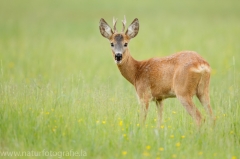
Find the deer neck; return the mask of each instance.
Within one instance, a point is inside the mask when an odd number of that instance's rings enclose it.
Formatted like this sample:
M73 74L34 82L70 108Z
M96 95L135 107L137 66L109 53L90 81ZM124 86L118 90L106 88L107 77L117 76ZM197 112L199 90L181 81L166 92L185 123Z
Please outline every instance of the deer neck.
M130 54L129 50L126 50L125 54L125 58L121 61L123 62L117 65L119 70L120 70L121 73L125 78L126 79L132 84L134 85L135 81L136 73L138 66L139 62L133 58Z

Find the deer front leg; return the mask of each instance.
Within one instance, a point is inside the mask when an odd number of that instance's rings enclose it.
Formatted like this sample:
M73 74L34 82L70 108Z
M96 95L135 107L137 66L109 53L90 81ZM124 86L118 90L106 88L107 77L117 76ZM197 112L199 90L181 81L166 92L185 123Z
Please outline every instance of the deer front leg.
M151 101L152 97L151 90L144 84L146 83L142 83L140 82L135 85L135 86L138 97L139 100L138 100L141 106L140 117L140 121L141 125L144 125L147 115L148 111L149 103Z
M144 125L147 115L148 111L149 104L151 95L147 93L142 93L146 91L142 91L141 89L138 89L137 93L138 99L139 102L141 107L140 108L140 124L143 125Z
M148 111L149 104L149 100L145 100L143 98L140 102L141 106L140 110L141 108L140 113L140 119L141 125L145 125L143 124L145 123Z
M162 120L163 105L163 100L158 100L156 101L157 111L158 117L157 124L157 128L160 128Z

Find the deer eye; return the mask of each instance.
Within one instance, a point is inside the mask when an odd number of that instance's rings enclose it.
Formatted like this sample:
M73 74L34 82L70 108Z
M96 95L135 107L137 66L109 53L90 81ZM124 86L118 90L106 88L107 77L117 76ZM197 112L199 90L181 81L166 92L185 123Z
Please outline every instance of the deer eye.
M111 47L114 47L114 45L115 44L111 43Z
M128 43L126 43L125 42L124 47L127 47Z

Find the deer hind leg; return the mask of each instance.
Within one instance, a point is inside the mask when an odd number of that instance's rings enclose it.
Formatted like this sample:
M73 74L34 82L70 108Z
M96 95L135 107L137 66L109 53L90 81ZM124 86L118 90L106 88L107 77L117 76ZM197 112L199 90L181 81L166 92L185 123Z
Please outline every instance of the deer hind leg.
M201 113L199 111L195 105L192 100L192 97L196 94L196 90L199 82L201 78L201 73L196 72L192 71L189 69L184 69L186 70L179 71L175 79L177 81L174 87L175 87L176 96L187 111L192 117L195 121L198 126L200 126L202 121Z
M158 115L157 126L157 128L160 128L162 120L163 105L163 100L156 100L157 111Z
M210 78L210 74L208 72L204 72L206 73L203 73L202 78L200 80L197 90L197 94L196 94L199 100L203 106L205 110L211 118L214 122L215 121L215 117L212 112L212 109L210 105L209 87Z
M197 109L192 100L192 97L188 96L177 96L177 97L181 103L185 108L187 111L193 118L198 126L200 126L202 121L202 119L200 111Z

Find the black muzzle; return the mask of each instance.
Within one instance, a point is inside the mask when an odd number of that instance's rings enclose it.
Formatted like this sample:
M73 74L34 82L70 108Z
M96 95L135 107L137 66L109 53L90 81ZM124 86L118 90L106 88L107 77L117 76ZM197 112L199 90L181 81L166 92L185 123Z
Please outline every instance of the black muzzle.
M122 60L122 54L118 53L116 54L115 55L115 60L119 62L120 61Z

